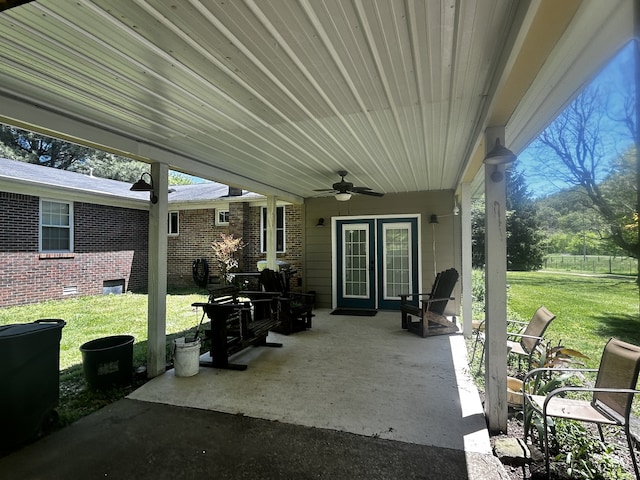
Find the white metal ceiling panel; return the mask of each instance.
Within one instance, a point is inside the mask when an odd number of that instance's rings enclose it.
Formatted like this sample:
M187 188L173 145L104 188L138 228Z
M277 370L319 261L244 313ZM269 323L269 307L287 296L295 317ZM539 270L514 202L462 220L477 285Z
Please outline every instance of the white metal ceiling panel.
M548 2L515 2L511 0L225 0L130 0L40 0L0 12L0 120L95 144L104 138L85 138L100 129L111 134L109 148L141 158L149 151L172 167L228 183L243 183L261 193L277 192L282 198L297 199L313 196L337 180L336 170L349 170L349 181L388 193L456 188L491 114L487 106L500 102L498 80L508 77L506 57L515 58L513 32L528 25L521 19L534 17L538 8ZM610 7L585 3L576 29L594 28L611 14ZM527 138L528 123L519 116L514 138ZM3 111L1 98L22 104L25 108ZM531 77L531 92L544 91ZM555 76L565 79L567 71L556 67ZM37 121L39 109L48 120L46 125ZM532 94L530 102L537 102L541 95Z

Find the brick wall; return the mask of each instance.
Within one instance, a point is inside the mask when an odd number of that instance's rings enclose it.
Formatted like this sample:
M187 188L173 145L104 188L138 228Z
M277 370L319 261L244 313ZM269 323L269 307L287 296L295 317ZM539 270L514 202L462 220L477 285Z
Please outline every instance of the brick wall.
M189 210L179 212L179 235L168 237L168 285L172 287L195 286L192 276L192 262L198 258L206 258L210 268L210 276L217 278L218 270L211 246L211 242L220 238L219 233L232 234L236 237L241 237L247 246L243 249L239 264L239 270L245 272L257 272L257 261L266 259L266 253L260 252L260 207L252 207L249 203L234 202L229 205L230 221L228 226L215 226L215 209ZM296 205L285 206L286 250L284 254L277 254L277 259L289 262L300 273L302 262L301 256L302 248L302 206ZM297 285L296 280L291 285Z
M215 209L201 209L197 210L183 210L179 212L179 235L168 237L167 273L168 286L173 287L195 286L192 275L192 264L195 259L206 258L211 270L209 275L217 275L215 264L212 253L211 242L219 237L219 233L228 233L228 226L215 226Z
M0 204L3 213L0 217L0 307L34 303L45 300L67 298L76 295L91 295L102 294L105 281L124 280L126 289L133 291L147 290L147 256L148 212L78 202L74 203L74 252L62 254L46 253L38 253L39 197L0 192Z

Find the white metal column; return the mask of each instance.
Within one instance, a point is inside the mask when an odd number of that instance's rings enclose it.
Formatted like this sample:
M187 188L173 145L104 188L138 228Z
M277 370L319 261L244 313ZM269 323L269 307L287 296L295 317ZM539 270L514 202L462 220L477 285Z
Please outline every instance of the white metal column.
M466 183L461 185L461 206L460 210L461 216L461 268L462 302L463 333L466 338L470 338L472 334L472 238L471 215L471 188L470 184Z
M267 233L267 240L266 263L268 269L276 270L277 250L276 225L277 205L277 201L276 197L272 195L267 195L267 223L266 227Z

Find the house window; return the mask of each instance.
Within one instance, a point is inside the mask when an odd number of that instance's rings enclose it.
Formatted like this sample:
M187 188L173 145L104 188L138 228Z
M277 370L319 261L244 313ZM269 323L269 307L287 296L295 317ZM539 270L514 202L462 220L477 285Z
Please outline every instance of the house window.
M41 199L40 204L40 252L73 252L73 204L69 202L65 202L46 200Z
M216 225L228 225L230 216L229 215L229 209L216 209Z
M282 253L285 251L285 221L284 206L276 207L276 253ZM267 208L262 206L261 213L261 251L266 253L267 245Z
M179 233L179 211L172 211L168 213L168 235L177 236Z

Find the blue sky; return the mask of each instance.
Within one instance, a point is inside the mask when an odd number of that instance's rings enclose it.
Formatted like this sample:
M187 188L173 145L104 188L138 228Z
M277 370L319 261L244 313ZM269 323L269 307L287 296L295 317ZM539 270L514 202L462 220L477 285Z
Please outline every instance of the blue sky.
M634 77L634 65L633 42L630 42L616 55L589 85L597 86L603 95L607 95L611 106L617 106L622 99L620 92L624 90L624 86L633 85ZM546 177L541 171L542 163L538 159L534 141L520 154L513 168L524 173L529 189L535 198L557 192L568 185ZM605 158L609 161L615 158L629 147L631 142L628 136L621 134L619 124L604 117L601 129L608 154Z

